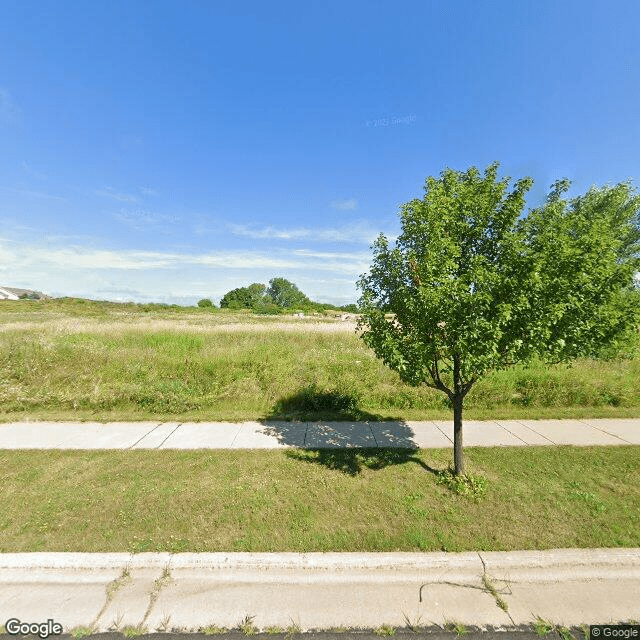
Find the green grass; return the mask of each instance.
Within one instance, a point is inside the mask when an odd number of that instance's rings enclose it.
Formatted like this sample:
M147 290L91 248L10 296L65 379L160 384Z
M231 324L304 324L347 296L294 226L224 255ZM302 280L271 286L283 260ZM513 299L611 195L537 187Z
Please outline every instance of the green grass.
M387 636L391 636L395 635L395 629L388 625L382 625L374 630L375 634L382 637Z
M458 637L462 637L468 633L468 631L464 624L452 621L445 622L445 629L448 631L455 632Z
M200 632L206 635L220 635L228 633L228 629L214 625L210 625L202 628L201 627Z
M552 623L548 622L541 618L537 617L534 623L534 630L537 635L542 638L545 637L552 632L555 627Z
M326 419L389 419L398 420L451 419L452 411L444 394L426 387L412 388L381 363L347 325L321 316L310 321L283 317L266 317L227 311L55 300L0 302L0 421L31 420L226 420L237 421L269 418ZM477 382L465 400L465 419L637 417L640 413L640 357L607 361L578 360L571 368L538 364L495 373Z
M640 546L640 447L468 448L466 452L468 473L485 479L486 492L482 497L461 495L436 480L450 462L451 450L381 450L193 451L0 451L4 498L0 512L0 552L52 551L119 552L167 551L171 552L238 551L270 552L347 551L432 551L501 550Z

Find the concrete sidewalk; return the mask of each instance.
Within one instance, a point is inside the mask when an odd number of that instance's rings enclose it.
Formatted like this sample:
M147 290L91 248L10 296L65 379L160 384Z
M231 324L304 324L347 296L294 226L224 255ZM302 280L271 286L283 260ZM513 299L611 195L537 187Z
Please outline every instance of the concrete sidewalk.
M249 615L258 629L276 626L285 629L296 623L302 631L340 627L375 628L385 624L395 627L444 625L447 621L482 627L507 627L533 623L538 616L551 623L569 626L623 622L640 619L640 549L580 550L567 549L537 552L399 553L281 553L125 554L33 553L0 555L0 623L12 618L28 622L43 622L51 618L67 631L79 627L90 627L97 631L139 626L152 630L196 630L210 625L236 629Z
M395 422L306 422L266 421L237 423L164 423L152 422L108 423L34 422L0 423L0 449L226 449L273 449L285 447L319 448L366 447L446 448L453 444L453 421ZM640 419L576 419L570 420L522 420L464 421L464 446L586 445L611 445L640 444Z

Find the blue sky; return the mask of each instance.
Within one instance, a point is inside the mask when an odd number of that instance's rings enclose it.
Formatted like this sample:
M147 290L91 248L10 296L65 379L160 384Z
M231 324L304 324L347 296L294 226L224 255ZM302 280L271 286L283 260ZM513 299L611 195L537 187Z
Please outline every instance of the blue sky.
M370 267L372 241L380 231L392 236L398 232L398 205L423 195L424 179L449 167L460 170L500 161L502 175L535 179L528 205L538 205L558 177L573 180L572 196L592 186L640 179L640 11L637 1L376 1L100 1L3 0L0 4L0 284L97 299L194 303L205 296L217 300L228 290L280 276L294 281L311 299L343 305L357 300L356 278Z

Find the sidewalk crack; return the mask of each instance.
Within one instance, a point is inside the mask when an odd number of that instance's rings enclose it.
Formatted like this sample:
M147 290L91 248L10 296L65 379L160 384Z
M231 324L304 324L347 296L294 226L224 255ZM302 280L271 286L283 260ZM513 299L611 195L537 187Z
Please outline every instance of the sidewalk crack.
M96 629L99 621L106 611L115 596L116 592L131 581L131 578L129 568L128 564L123 570L121 575L106 586L106 595L104 605L94 620L90 625L91 629Z
M482 580L483 586L482 590L491 595L494 599L498 607L504 611L508 616L514 626L516 624L508 610L508 603L500 596L503 594L512 595L511 584L506 580L501 580L505 585L501 591L498 590L492 579L488 575L485 562L481 554L478 551L478 555L483 565L483 571Z
M141 628L142 628L149 616L162 589L169 584L172 580L169 567L169 563L163 570L162 576L155 581L152 589L149 595L149 603L143 618L139 626Z

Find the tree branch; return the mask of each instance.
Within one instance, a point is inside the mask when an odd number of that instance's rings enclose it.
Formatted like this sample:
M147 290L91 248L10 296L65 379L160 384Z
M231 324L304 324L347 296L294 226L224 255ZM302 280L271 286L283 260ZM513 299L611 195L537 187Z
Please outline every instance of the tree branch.
M471 379L466 383L463 385L462 390L462 395L464 398L475 382L477 381L478 377L474 374Z
M438 362L437 357L434 357L434 368L430 369L430 373L434 381L434 385L427 385L433 388L442 391L447 394L448 398L452 396L452 392L443 384L440 378L438 368Z

